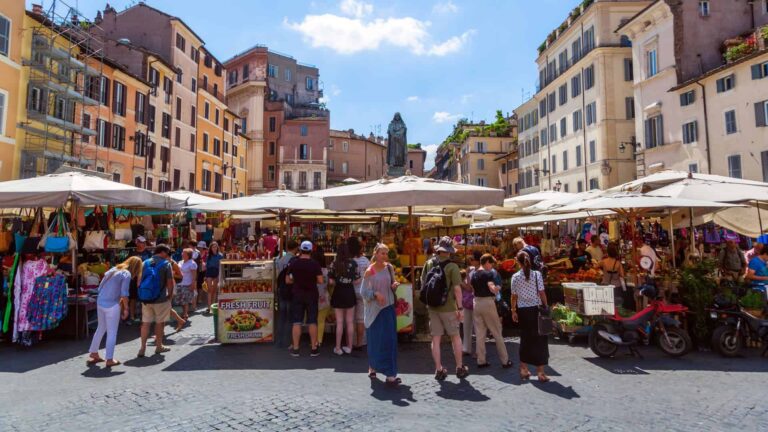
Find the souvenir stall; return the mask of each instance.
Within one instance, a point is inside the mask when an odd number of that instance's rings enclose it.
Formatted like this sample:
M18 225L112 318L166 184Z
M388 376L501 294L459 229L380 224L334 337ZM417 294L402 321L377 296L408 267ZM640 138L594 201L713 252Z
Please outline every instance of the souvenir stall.
M85 207L118 204L125 207L160 208L170 210L182 209L183 202L141 189L77 172L68 172L0 183L0 208L12 209L23 208L11 217L4 217L0 223L4 234L0 235L0 253L3 257L3 294L0 300L3 335L27 347L40 340L46 332L54 329L77 337L88 334L89 312L94 311L99 278L117 256L111 256L123 244L111 242L133 239L130 221L122 221L98 210L91 215L90 225L84 211Z

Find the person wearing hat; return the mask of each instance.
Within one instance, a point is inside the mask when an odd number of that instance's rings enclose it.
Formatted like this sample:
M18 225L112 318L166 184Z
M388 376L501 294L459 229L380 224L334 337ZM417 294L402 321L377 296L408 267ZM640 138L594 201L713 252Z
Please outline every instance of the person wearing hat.
M456 364L456 374L459 379L463 379L469 375L468 366L463 364L462 352L463 348L458 324L463 321L462 292L460 270L457 264L449 261L451 254L455 252L452 238L444 235L440 240L436 248L436 257L426 262L421 277L422 287L426 284L428 275L433 267L442 265L448 293L445 304L438 306L427 306L429 317L429 326L432 339L431 348L436 370L435 379L439 381L444 381L448 374L441 361L441 340L444 333L451 338L451 343Z
M719 254L718 259L718 263L722 276L732 281L737 282L741 276L745 274L748 264L744 255L739 249L737 243L738 239L738 235L730 233L726 234L726 245Z
M152 251L147 248L147 239L143 236L139 236L134 240L136 247L135 251L129 256L136 256L140 257L143 261L148 259L152 257Z
M311 241L303 241L299 246L300 255L288 265L286 273L286 284L293 284L290 310L292 325L292 341L291 356L296 357L300 356L299 345L301 333L301 328L304 322L305 314L311 342L311 357L319 356L318 341L318 305L319 297L318 284L325 283L321 266L317 261L311 258L313 247Z

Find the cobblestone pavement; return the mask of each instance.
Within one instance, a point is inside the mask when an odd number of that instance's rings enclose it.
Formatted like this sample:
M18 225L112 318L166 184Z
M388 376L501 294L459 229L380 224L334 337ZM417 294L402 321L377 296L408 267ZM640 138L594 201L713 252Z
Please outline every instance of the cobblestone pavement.
M192 326L168 337L172 352L135 360L137 327L122 327L116 356L126 364L111 369L85 366L88 341L48 341L27 350L5 345L0 347L0 431L91 430L129 431L182 430L247 430L270 431L318 430L414 430L504 431L509 430L585 431L642 430L693 431L768 431L768 407L765 386L768 381L768 358L760 359L756 350L749 350L744 358L723 359L710 352L695 352L681 359L669 359L654 348L643 349L644 359L622 356L610 360L596 359L581 340L572 346L556 342L551 345L551 383L520 382L515 369L500 369L493 344L488 344L489 360L496 365L488 369L474 370L468 380L460 381L453 375L441 384L433 380L428 345L420 343L401 344L400 367L404 385L397 391L367 377L365 355L337 358L326 343L319 358L309 358L307 347L298 360L271 346L257 345L223 346L205 343L210 337L210 318L195 315ZM513 359L517 361L517 338L507 340ZM442 355L450 356L446 344ZM449 357L446 366L454 366Z

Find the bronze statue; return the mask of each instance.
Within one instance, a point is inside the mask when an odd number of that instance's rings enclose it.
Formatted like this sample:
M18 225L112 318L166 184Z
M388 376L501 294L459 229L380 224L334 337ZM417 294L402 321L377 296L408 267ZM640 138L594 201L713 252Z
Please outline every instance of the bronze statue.
M399 112L394 115L393 120L389 123L388 132L387 161L388 167L388 175L394 177L405 175L405 166L407 162L407 129L403 120Z

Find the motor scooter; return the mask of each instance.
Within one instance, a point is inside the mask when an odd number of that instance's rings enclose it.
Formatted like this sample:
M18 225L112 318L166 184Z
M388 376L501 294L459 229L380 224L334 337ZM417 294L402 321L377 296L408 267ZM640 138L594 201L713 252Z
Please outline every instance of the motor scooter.
M737 303L732 302L724 296L720 295L715 298L713 308L708 310L711 319L715 320L717 324L711 339L711 347L725 357L734 357L738 355L747 341L761 341L764 348L761 355L765 356L768 351L768 320L755 317Z

